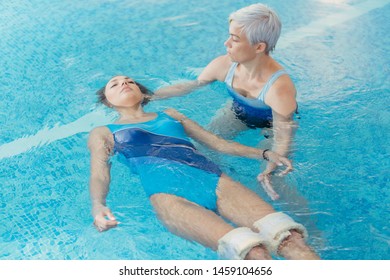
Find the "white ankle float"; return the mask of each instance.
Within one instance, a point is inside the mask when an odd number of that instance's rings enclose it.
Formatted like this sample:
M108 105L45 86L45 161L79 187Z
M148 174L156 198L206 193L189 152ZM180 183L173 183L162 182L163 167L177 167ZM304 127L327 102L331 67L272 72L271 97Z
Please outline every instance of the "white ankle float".
M259 234L254 232L250 229L245 227L241 227L232 230L219 239L218 244L218 254L221 259L243 260L250 250L254 247L263 244L263 239Z
M253 224L255 228L259 230L259 234L262 238L264 240L264 244L271 253L276 254L278 253L278 249L283 240L284 240L291 235L290 230L295 230L300 233L306 239L308 235L306 230L304 226L300 224L295 222L292 218L285 214L281 212L276 212L268 215L257 221Z

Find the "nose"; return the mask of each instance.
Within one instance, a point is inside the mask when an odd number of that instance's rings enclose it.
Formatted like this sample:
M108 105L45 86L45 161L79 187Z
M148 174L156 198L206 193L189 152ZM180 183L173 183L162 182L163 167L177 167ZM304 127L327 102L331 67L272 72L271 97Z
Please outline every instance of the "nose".
M126 80L125 79L122 83L122 85L126 85L124 84L128 85L128 81Z
M224 44L226 47L230 47L230 39L232 38L228 37L226 41L225 40Z

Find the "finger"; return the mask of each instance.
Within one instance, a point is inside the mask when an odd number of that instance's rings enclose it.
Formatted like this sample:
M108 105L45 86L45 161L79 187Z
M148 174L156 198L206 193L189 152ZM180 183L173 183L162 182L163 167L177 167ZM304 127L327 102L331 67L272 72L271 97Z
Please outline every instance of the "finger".
M261 182L263 181L265 176L264 177L264 173L263 175L262 173L258 175L257 178L258 181Z
M292 163L289 163L286 168L282 173L284 175L292 171L293 169L292 165L290 164Z
M289 159L285 158L281 159L281 160L285 166L286 166L291 169L293 168L292 163Z
M117 226L118 223L115 221L109 221L105 220L108 221L104 224L95 224L96 229L100 232L106 231L112 228Z
M277 158L279 159L275 160L275 164L280 167L281 166L286 165L284 166L288 166L288 164L289 164L287 159L280 157L282 158Z
M114 226L115 226L119 223L111 213L111 219L106 219L106 216L109 217L109 214L107 213L104 214L106 215L98 215L95 217L94 224L95 225L99 227Z
M277 166L276 167L276 163L271 163L273 164L269 164L267 167L262 173L263 174L267 176L271 174L275 171Z
M103 217L97 216L96 218L95 216L94 225L97 227L105 226L104 225L105 218Z
M293 168L291 162L286 158L281 159L281 162L278 163L279 166L283 166L282 165L286 166L286 169L278 174L279 176L284 175L290 172Z
M264 182L264 180L268 179L266 178L270 176L270 173L266 173L265 170L262 174L261 172L257 177L257 180L260 182Z
M279 173L279 176L283 176L291 172L293 170L289 168L286 168L285 170Z
M263 188L269 197L273 200L275 200L279 199L280 196L277 194L272 185L270 181L269 176L265 176L267 177L263 180L262 185Z
M100 232L102 232L104 230L104 226L100 225L97 221L96 223L96 219L93 224L94 224L95 228Z
M286 165L282 162L284 161L278 159L277 161L276 159L274 163L278 166L280 167L281 166Z
M100 231L106 231L117 226L116 224L114 225L115 224L110 225L112 224L106 224L103 228L102 226Z
M113 215L111 211L107 211L106 214L108 218L108 219L113 221L116 220L115 216Z
M118 221L114 220L106 220L105 223L105 225L110 227L114 227L118 225Z

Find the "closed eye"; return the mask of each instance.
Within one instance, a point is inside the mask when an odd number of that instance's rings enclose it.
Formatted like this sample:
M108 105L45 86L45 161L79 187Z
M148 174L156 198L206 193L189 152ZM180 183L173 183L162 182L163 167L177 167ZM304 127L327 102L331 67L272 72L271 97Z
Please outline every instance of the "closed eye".
M233 34L229 34L230 39L235 42L239 42L240 38L239 36Z
M116 86L117 86L117 84L113 84L110 88L112 88Z
M135 84L135 82L129 78L127 78L129 77L125 78L125 81L132 84Z

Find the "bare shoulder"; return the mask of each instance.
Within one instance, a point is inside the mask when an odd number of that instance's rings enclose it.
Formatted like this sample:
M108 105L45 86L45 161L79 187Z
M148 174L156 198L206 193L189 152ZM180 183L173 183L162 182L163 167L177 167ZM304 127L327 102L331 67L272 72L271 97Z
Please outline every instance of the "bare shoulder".
M233 63L232 62L229 56L227 55L223 55L219 56L212 61L213 62L219 65L220 66L231 67L229 66Z
M110 130L105 126L98 126L100 127L96 127L90 131L89 136L90 140L92 138L101 138L110 134Z
M206 67L200 75L199 74L198 80L209 81L216 81L214 80L224 81L225 78L230 67L232 63L232 62L228 55L222 55L212 60Z
M223 73L223 79L224 79L232 63L232 62L229 56L227 55L223 55L216 58L211 62L209 62L221 72L219 73Z
M296 89L294 83L288 75L283 75L277 79L277 80L270 89L266 97L265 103L269 105L274 111L281 115L287 116L292 114L295 110L297 105L296 100Z
M89 149L93 149L108 145L110 146L113 144L112 135L108 127L104 126L100 126L95 128L89 133L88 144Z
M275 83L274 86L275 93L283 95L284 94L292 95L295 99L296 91L296 89L294 84L290 76L288 75L283 75L279 77Z

